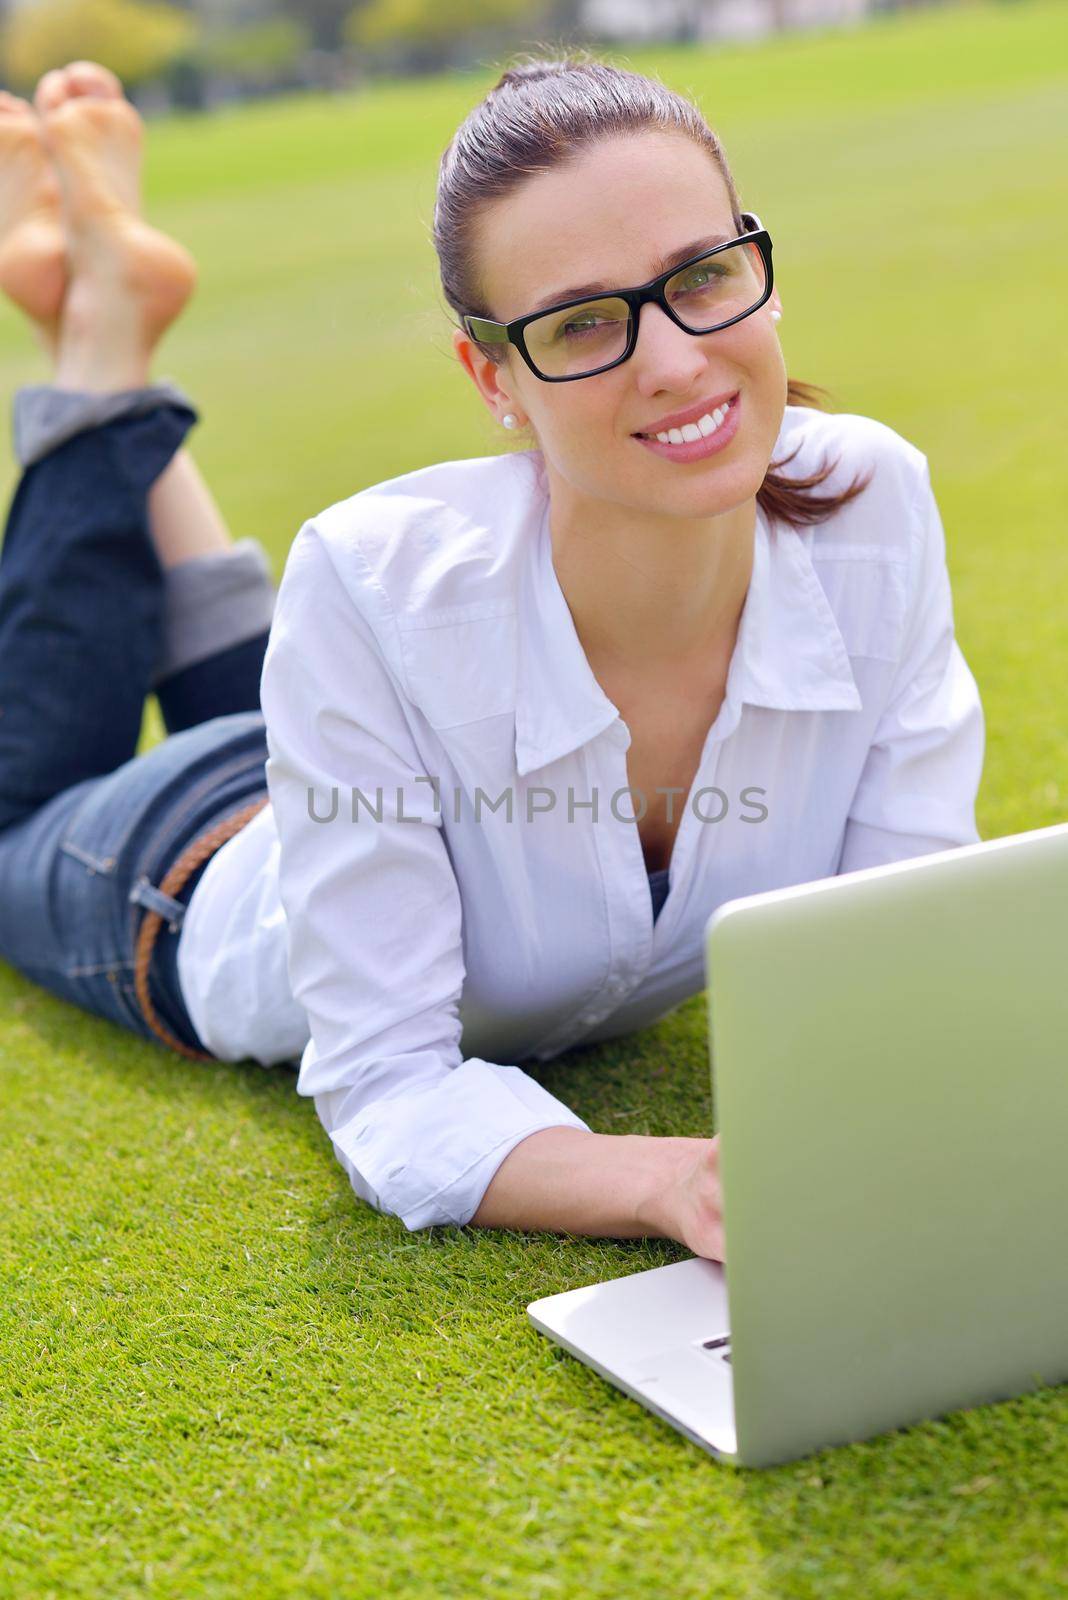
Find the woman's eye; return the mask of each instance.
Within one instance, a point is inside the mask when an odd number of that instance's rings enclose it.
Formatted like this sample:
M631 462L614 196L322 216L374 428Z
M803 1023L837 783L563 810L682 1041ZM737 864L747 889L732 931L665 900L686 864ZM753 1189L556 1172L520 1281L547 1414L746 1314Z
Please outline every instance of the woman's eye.
M587 317L580 320L565 323L562 331L566 334L581 333L589 331L597 325L595 319Z
M712 282L724 276L724 269L713 266L705 266L696 268L686 275L681 285L682 291L702 289L706 287Z

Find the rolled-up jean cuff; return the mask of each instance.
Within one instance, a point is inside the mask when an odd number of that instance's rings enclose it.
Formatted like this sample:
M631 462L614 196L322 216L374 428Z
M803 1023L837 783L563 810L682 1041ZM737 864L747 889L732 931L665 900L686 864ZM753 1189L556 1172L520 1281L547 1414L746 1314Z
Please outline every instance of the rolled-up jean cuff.
M163 404L182 406L198 418L195 408L182 390L168 379L145 387L102 394L61 389L51 385L32 385L19 388L14 399L12 417L14 454L21 468L28 468L77 435L125 416L147 414Z
M228 549L190 558L165 570L161 653L153 678L153 686L173 674L269 630L277 597L270 564L263 546L253 538L243 538Z

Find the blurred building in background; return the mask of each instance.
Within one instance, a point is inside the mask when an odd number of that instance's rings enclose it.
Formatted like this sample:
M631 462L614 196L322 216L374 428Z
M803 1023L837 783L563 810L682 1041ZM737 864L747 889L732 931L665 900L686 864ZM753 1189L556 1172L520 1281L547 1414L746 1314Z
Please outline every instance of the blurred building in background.
M645 0L585 0L578 15L581 26L592 36L621 41L702 41L757 38L780 30L857 23L873 12L890 9L886 0L658 0L654 5Z

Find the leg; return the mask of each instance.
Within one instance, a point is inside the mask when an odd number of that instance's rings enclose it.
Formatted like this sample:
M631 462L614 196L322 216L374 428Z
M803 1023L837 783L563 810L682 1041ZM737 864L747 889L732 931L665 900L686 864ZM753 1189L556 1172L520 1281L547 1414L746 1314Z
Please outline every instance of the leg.
M147 523L147 489L170 460L195 417L190 406L155 402L90 432L62 431L34 454L11 506L0 568L0 827L32 812L55 795L130 758L139 737L144 701L159 650L164 581ZM183 251L123 211L116 198L120 180L105 116L126 117L118 103L84 98L53 101L42 119L25 103L8 96L0 109L2 284L37 324L54 353L60 389L99 373L103 390L122 372L130 385L142 383L154 344L193 286ZM42 234L50 229L63 280L50 273L37 299L26 298L34 280L23 272L29 213L39 259ZM97 395L97 402L115 406L115 395ZM60 394L60 409L78 398ZM127 144L135 131L126 118Z
M187 405L157 393L135 410L75 436L29 467L19 489L0 560L0 956L54 994L148 1037L156 1037L140 1009L134 980L137 935L145 910L163 910L156 885L192 838L265 793L266 737L258 708L236 716L216 715L167 739L146 755L134 756L143 702L158 650L165 583L147 528L145 487L171 455L195 415ZM194 876L173 905L173 925L162 929L147 978L154 1011L186 1053L205 1054L188 1017L177 971L177 931L197 880Z
M137 938L146 909L164 910L156 886L187 845L207 828L265 794L266 739L261 713L217 718L173 736L107 774L70 787L27 816L0 830L0 958L58 997L152 1039L156 1037L140 1010L134 979ZM206 1053L188 1016L177 970L178 928L199 874L191 878L173 906L175 930L163 923L148 976L151 1002L167 1029L193 1053Z
M190 456L182 451L149 492L149 520L155 546L165 566L162 654L157 664L153 685L168 732L175 732L217 716L258 709L260 680L276 593L267 554L256 540L248 538L232 543L209 491ZM167 557L181 549L183 558L168 566Z
M0 955L55 994L151 1037L133 983L137 934L147 907L174 917L148 974L151 998L166 1027L192 1051L198 1050L175 973L175 933L196 878L169 905L154 886L189 841L266 796L264 723L257 707L237 716L212 715L140 757L134 755L145 691L159 676L162 619L175 578L204 562L228 562L242 551L221 549L217 526L203 545L177 542L183 492L206 527L211 506L194 475L170 464L195 414L181 396L146 387L148 354L179 301L174 248L114 202L122 181L114 127L130 126L127 111L94 106L85 119L63 104L49 121L57 170L62 178L71 277L57 322L44 305L24 303L57 355L59 387L21 395L15 435L26 445L26 473L16 495L0 563ZM3 218L4 184L0 178L0 285L12 293L41 286L42 276L22 273ZM149 502L159 505L168 552L158 548ZM113 183L100 185L107 161L88 159L105 144ZM99 68L76 74L88 97ZM35 249L48 217L34 208ZM27 146L27 109L21 108L19 140ZM0 145L11 134L0 101ZM154 495L151 487L169 469L171 480ZM0 159L0 175L15 170Z
M196 540L215 526L226 532L213 502L188 453L180 450L148 490L148 528L162 567L162 608L159 632L160 646L149 686L156 693L168 732L178 731L216 716L256 709L259 704L259 682L276 592L266 553L256 540L226 541L198 552ZM77 393L47 386L22 389L15 398L14 425L16 456L27 470L47 460L59 445L111 426L121 417L142 415L170 402L193 410L181 391L168 383L108 394ZM174 565L166 565L153 516L153 501L161 489L170 548L185 537L188 553Z
M121 307L91 271L76 275L69 290L57 352L57 383L111 401L116 387L131 388L146 382L150 352L189 294L196 268L182 249L146 225L140 215L141 123L112 73L84 61L44 77L34 98L58 172L70 242L90 264L103 257L123 291ZM258 708L260 671L276 592L263 548L250 538L233 545L219 510L189 454L181 450L147 492L150 535L165 575L162 648L153 681L166 726L171 733L217 715Z
M165 403L147 414L122 418L98 430L75 437L28 470L15 493L0 557L0 828L35 810L62 790L117 767L136 751L146 696L158 655L163 604L163 575L147 529L146 489L171 457L195 417L189 409Z
M125 415L151 409L157 392L144 387L151 350L192 289L195 267L182 248L145 224L139 213L140 122L113 75L91 63L80 63L45 76L36 93L37 112L12 96L0 95L0 258L0 284L28 315L57 361L57 386L21 391L15 407L15 452L27 469L79 434ZM258 707L259 674L275 593L266 555L253 539L232 545L220 513L186 451L179 451L148 488L148 529L164 575L161 651L151 676L169 731L221 714ZM177 390L169 392L181 405L189 404Z
M149 491L149 519L154 543L164 569L170 569L190 559L229 551L232 545L231 537L215 501L188 451L181 450Z

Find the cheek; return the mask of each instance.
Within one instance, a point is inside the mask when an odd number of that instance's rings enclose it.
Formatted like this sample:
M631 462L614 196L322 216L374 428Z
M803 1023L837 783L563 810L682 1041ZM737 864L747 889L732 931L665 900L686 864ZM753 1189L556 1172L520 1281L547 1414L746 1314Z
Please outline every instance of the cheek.
M787 389L787 372L780 342L772 324L756 325L747 331L744 341L740 338L732 358L741 379L743 390L747 390L752 405L763 412L778 411L785 404ZM739 335L746 324L740 324ZM756 317L747 320L756 324Z
M611 430L610 418L614 413L594 397L595 403L591 404L588 396L578 394L581 384L546 386L556 391L542 407L539 414L532 418L542 439L551 442L556 453L571 458L579 457L584 447L588 449L591 440L602 438ZM565 390L575 390L575 394L564 394Z
M780 363L781 350L775 326L766 315L766 307L728 331L735 336L729 356L736 361L740 369L746 370L758 381L762 375L771 375Z
M781 411L787 402L788 378L785 357L777 335L774 331L769 330L767 337L767 350L764 363L766 393L769 397L769 402L778 410L781 420Z

